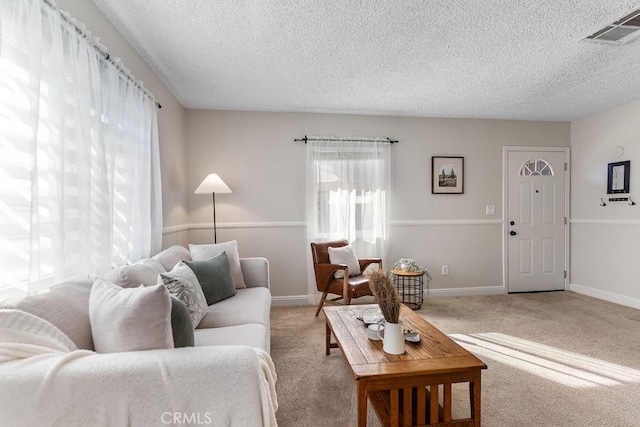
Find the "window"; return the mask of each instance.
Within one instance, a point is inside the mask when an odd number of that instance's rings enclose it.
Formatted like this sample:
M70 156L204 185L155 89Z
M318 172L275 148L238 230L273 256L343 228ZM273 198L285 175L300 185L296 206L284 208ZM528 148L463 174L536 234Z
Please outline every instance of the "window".
M553 170L550 164L543 159L535 158L527 161L522 165L518 176L554 176Z
M55 8L42 0L8 0L2 2L0 17L0 238L2 244L0 251L0 300L18 293L35 292L66 280L84 278L103 273L113 266L146 256L159 248L161 237L161 210L157 121L154 102L139 85L104 58L87 37L79 34Z
M308 160L308 223L309 237L311 241L346 239L356 246L357 253L362 256L383 256L388 238L389 198L389 141L367 141L323 140L307 142Z

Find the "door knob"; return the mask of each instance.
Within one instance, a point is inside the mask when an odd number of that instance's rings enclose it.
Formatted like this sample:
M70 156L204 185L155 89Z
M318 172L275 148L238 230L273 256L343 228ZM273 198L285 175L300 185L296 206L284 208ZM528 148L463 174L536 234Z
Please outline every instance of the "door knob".
M512 226L516 224L515 223L514 221L510 221L510 225Z
M514 231L510 231L510 233L508 233L512 236L515 236L517 233Z

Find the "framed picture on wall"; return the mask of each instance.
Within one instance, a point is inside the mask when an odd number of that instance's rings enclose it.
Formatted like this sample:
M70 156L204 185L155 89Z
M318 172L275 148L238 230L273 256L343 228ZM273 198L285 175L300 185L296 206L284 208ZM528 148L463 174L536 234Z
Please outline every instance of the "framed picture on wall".
M442 156L432 156L432 194L463 194L464 190L464 157Z
M630 179L630 161L624 161L620 162L608 163L607 194L625 193L629 193Z

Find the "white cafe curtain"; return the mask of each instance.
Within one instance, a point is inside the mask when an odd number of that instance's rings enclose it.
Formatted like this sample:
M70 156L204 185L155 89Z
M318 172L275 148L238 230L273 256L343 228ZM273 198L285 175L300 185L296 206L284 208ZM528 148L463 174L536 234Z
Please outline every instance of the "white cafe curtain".
M386 139L370 139L360 138L354 139L312 138L307 143L307 220L308 240L312 242L347 239L354 247L358 257L385 257L389 238L390 188L390 142Z

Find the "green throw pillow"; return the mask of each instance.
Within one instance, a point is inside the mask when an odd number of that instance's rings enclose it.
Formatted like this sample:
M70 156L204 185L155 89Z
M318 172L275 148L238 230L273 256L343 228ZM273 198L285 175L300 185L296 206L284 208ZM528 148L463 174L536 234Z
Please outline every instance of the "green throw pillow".
M231 273L230 265L225 251L222 253L214 257L204 261L192 261L186 263L194 272L201 286L208 305L210 305L233 296L237 294Z
M184 303L182 303L179 299L172 295L171 296L171 300L172 304L171 309L171 320L172 332L174 343L174 348L194 346L194 329L191 320L189 311Z

